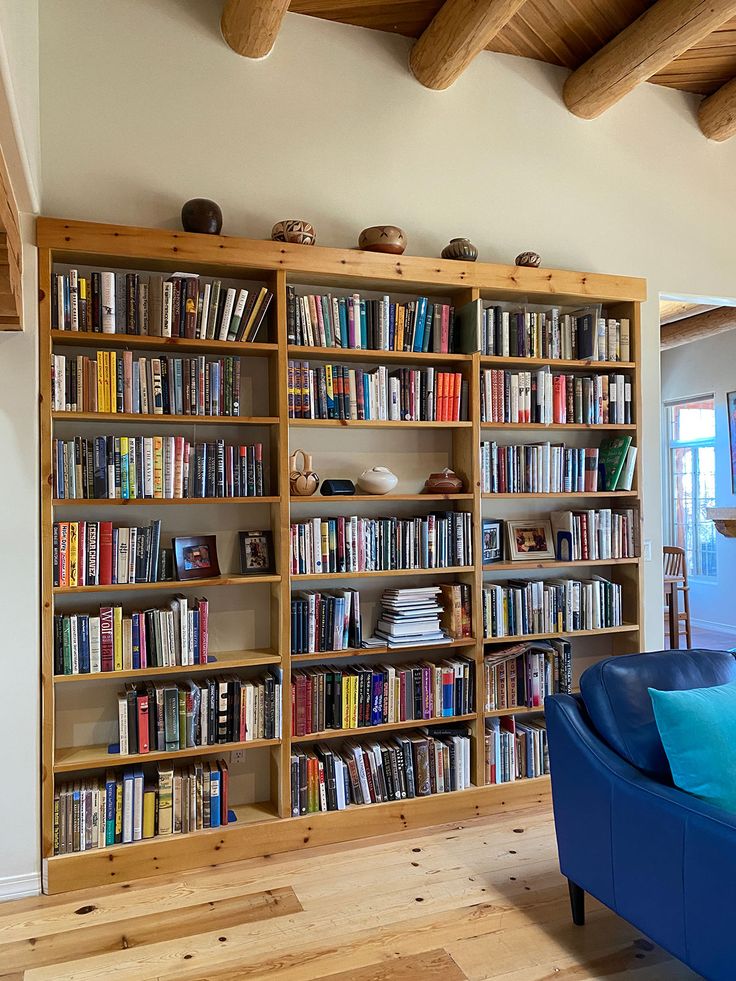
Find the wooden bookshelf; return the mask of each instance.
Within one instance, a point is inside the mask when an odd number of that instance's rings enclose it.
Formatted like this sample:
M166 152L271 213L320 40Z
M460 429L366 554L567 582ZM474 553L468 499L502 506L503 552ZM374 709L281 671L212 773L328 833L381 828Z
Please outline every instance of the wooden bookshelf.
M42 851L44 891L51 893L221 863L493 813L550 799L548 777L484 787L484 720L496 714L483 711L483 657L500 645L561 635L575 640L595 636L595 656L639 651L643 610L641 560L603 560L594 563L508 562L482 567L480 526L483 516L503 519L508 502L526 501L537 515L545 498L563 501L637 504L641 461L640 305L647 295L643 280L618 276L367 253L218 236L43 218L36 223L39 250L42 516ZM289 681L292 666L396 657L406 660L441 659L453 653L471 658L475 673L476 711L459 718L471 731L471 787L463 791L295 817L291 816L289 767L292 746L342 738L354 739L459 720L444 718L292 737ZM612 316L630 318L632 361L626 364L304 347L287 344L286 284L327 292L331 289L439 297L458 306L477 299L574 307L601 301ZM229 427L249 428L268 427L270 443L269 497L115 501L52 499L52 442L55 432L68 439L72 423L94 435L122 423L153 434L164 425L186 433L201 423L214 438ZM199 756L226 756L234 751L246 753L243 766L260 767L250 775L270 790L230 802L236 821L227 826L65 855L53 855L54 779L128 765ZM61 731L71 698L82 695L104 720L112 685L152 677L183 679L221 671L244 672L271 665L283 671L282 738L125 757L108 753L100 731L91 746ZM213 580L54 589L51 572L51 534L57 508L64 520L99 514L103 508L167 508L161 524L189 534L208 533L198 523L199 509L179 510L179 505L208 505L208 521L216 508L217 529L248 527L250 513L273 532L276 574L245 577L226 571L233 564L220 559L224 574ZM211 276L264 283L274 294L267 329L257 344L51 330L51 274L54 263L108 269L169 272L184 270ZM75 611L75 593L85 611L107 592L127 606L154 590L157 606L179 592L195 590L225 603L223 617L254 604L269 633L265 643L243 637L206 665L53 677L53 611ZM51 412L50 358L68 349L69 354L118 349L142 353L228 355L243 359L243 368L268 378L267 404L245 417L179 416ZM407 584L458 579L472 587L475 637L407 650L385 646L290 656L290 601L292 590L314 581L358 580L375 593L394 576ZM475 564L462 568L290 576L289 521L325 513L326 506L344 514L353 501L366 513L415 515L423 505L473 514ZM302 420L288 418L287 366L289 358L326 362L455 367L469 383L470 419L458 422ZM608 431L630 432L639 448L633 491L589 494L481 494L479 448L483 433L493 430L586 430L600 438ZM623 586L625 625L607 630L483 639L479 621L481 589L491 575L554 569L565 575L599 565ZM480 422L480 371L487 367L532 368L548 365L554 370L587 373L624 370L632 374L634 423L624 426L500 425ZM383 496L290 498L288 455L304 441L322 441L349 460L353 442L379 450L391 443L418 456L429 447L467 480L462 494L423 495L420 481L398 485L407 491ZM406 450L404 433L411 433L416 450ZM357 479L347 464L344 476Z

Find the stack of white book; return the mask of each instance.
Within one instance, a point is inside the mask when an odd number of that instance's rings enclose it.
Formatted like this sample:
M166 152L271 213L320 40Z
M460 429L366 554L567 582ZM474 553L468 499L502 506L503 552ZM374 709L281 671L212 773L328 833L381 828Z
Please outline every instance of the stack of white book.
M429 587L389 589L384 592L381 599L382 608L377 624L374 637L364 642L364 646L412 647L435 644L449 638L440 627L442 608L439 602L441 591L439 586L427 586Z

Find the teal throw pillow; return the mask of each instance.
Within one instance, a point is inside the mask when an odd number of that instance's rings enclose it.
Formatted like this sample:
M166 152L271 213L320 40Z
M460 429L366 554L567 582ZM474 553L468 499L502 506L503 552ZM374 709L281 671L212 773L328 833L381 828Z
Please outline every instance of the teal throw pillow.
M718 686L678 691L661 691L649 687L656 723L670 766L674 783L677 787L723 809L736 812L736 682Z

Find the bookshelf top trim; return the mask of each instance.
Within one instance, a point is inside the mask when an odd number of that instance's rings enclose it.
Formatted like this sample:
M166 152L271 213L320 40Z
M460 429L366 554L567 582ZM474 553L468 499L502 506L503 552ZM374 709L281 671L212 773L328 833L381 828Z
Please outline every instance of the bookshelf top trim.
M38 217L36 227L38 247L51 250L55 259L81 262L128 259L146 260L150 267L177 268L193 263L209 267L210 272L238 269L242 272L269 274L281 269L293 275L294 281L314 285L348 285L356 278L367 288L409 291L428 288L434 293L473 288L481 289L486 297L507 295L555 299L559 302L589 300L643 302L647 296L646 280L639 278L543 268L537 269L477 262L473 263L414 256L389 256L359 250L297 245L229 236L211 236L180 231Z

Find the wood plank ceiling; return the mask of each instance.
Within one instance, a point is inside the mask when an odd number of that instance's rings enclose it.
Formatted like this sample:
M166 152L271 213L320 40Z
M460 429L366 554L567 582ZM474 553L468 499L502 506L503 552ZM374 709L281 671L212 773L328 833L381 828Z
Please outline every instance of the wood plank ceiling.
M534 59L575 70L654 4L645 0L528 0L522 7L490 42L487 50ZM291 0L289 11L316 17L418 38L442 5L443 0ZM735 17L652 77L651 82L699 94L710 94L736 75L736 19Z

